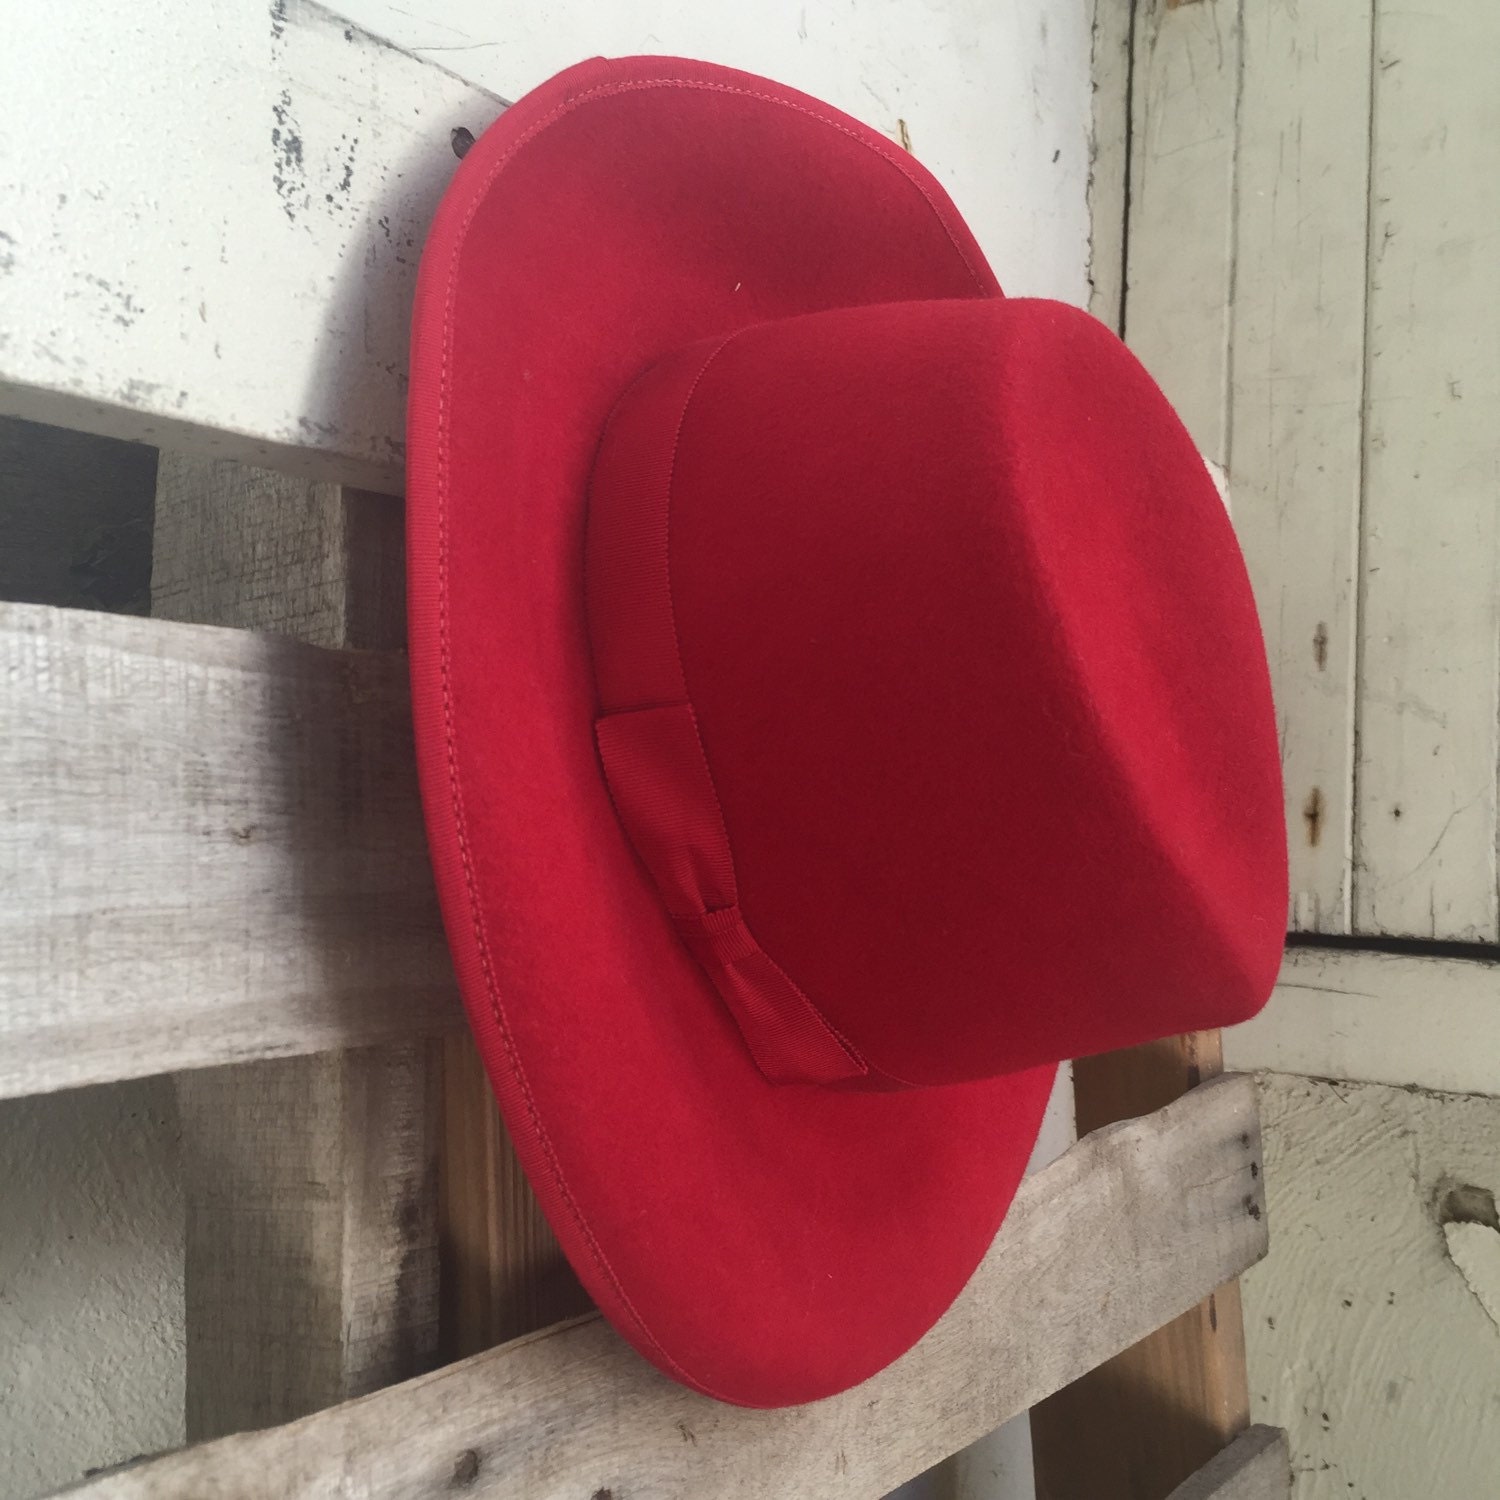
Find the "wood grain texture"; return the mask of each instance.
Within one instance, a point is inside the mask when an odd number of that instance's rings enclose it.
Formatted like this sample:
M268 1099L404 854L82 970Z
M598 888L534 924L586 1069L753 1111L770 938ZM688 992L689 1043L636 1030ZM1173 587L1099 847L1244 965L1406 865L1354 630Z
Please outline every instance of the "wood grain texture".
M186 1217L186 1432L191 1441L286 1421L422 1372L435 1363L438 1328L438 1110L442 1056L440 1043L418 1040L385 1046L186 1073L177 1076ZM158 465L152 592L157 617L272 631L328 647L398 648L405 636L401 507L396 501L233 464L164 452Z
M1000 1235L971 1283L929 1336L888 1370L847 1394L803 1408L766 1412L729 1407L695 1395L656 1374L597 1318L564 1325L290 1426L224 1440L87 1482L77 1494L118 1499L307 1494L375 1500L465 1493L531 1500L614 1496L877 1497L1061 1385L1251 1263L1266 1247L1254 1084L1246 1078L1222 1078L1145 1119L1098 1132L1023 1184Z
M282 467L400 493L409 314L419 252L434 209L457 164L449 137L456 126L478 133L500 112L502 101L431 62L400 52L311 0L211 7L189 0L157 0L150 22L82 0L57 0L50 7L8 14L7 56L32 61L9 69L0 99L0 130L9 160L27 165L0 183L0 412L116 436ZM108 111L77 109L78 95L122 79ZM57 61L76 61L73 86L61 86Z
M1223 1033L1227 1065L1239 1071L1260 1070L1500 1096L1500 965L1492 960L1295 946L1287 951L1270 1004L1253 1020Z
M1180 8L1166 0L1136 0L1128 29L1129 133L1129 170L1122 325L1127 341L1172 399L1218 480L1222 482L1230 450L1231 333L1241 37L1240 0L1215 0ZM1237 1286L1230 1284L1032 1411L1038 1500L1161 1500L1249 1422L1242 1321ZM1190 1034L1074 1063L1075 1097L1079 1133L1158 1108L1223 1068L1217 1032ZM1106 50L1099 95L1117 87L1118 61Z
M0 799L11 810L0 831L0 1094L12 1094L441 1033L462 1024L425 851L415 779L404 659L392 653L330 651L245 632L23 605L0 605L0 663L7 731L0 739Z
M1243 30L1234 219L1203 230L1228 229L1234 245L1230 454L1235 521L1260 609L1278 714L1289 834L1292 930L1340 933L1350 930L1358 548L1364 355L1371 8L1338 0L1301 0L1300 5L1246 5Z
M1195 1305L1043 1402L1031 1415L1039 1500L1160 1500L1225 1446L1250 1420L1243 1323L1238 1284L1228 1280ZM1220 1033L1204 1032L1169 1038L1132 1049L1074 1061L1075 1103L1080 1134L1160 1108L1223 1071Z
M1169 395L1203 455L1222 469L1228 469L1229 309L1233 271L1230 226L1234 191L1240 0L1212 0L1176 7L1163 0L1136 0L1131 108L1130 209L1124 325L1127 342Z
M270 632L326 647L397 651L405 647L403 510L399 500L326 482L319 483L242 464L163 449L158 462L151 612L157 618Z
M180 520L157 535L159 612L200 619L212 608L227 616L221 622L279 631L325 645L400 647L405 639L402 513L399 503L383 496L187 455L163 454L158 506ZM441 1247L441 1358L456 1359L586 1310L590 1305L540 1212L501 1123L492 1091L469 1034L460 1030L444 1040L442 1056L438 1230Z
M1287 1500L1291 1493L1290 1464L1286 1432L1278 1428L1256 1425L1246 1430L1202 1469L1172 1492L1168 1500Z
M430 1369L436 1361L438 1321L437 1163L439 1043L420 1041L180 1074L177 1081L186 1213L186 1431L190 1441L284 1422Z
M1497 770L1500 752L1500 449L1495 436L1495 412L1500 403L1500 306L1494 295L1496 231L1500 221L1500 98L1491 69L1474 61L1500 57L1500 10L1486 0L1450 0L1434 11L1378 0L1375 17L1362 586L1355 923L1357 931L1494 942L1500 934L1497 906Z
M1124 309L1125 241L1129 210L1130 91L1131 37L1135 0L1093 0L1091 23L1091 65L1092 99L1089 145L1088 211L1089 215L1088 311L1117 332L1122 330Z
M440 1215L442 1254L440 1350L443 1360L460 1359L586 1311L591 1305L541 1212L502 1123L490 1084L471 1037L460 1033L444 1042L443 1145Z

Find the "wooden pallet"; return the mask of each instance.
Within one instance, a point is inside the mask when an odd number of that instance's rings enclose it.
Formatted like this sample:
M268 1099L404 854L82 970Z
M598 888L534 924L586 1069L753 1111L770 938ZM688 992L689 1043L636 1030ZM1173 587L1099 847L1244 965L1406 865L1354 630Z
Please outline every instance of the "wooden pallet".
M0 412L158 446L152 619L1 603L0 1096L29 1095L168 1072L178 1076L188 1217L188 1449L87 1480L91 1496L735 1495L878 1496L1060 1389L1229 1283L1266 1250L1255 1089L1246 1078L1214 1078L1142 1118L1097 1130L1025 1184L993 1251L956 1305L917 1349L857 1391L808 1408L760 1414L716 1405L668 1383L593 1316L557 1322L583 1305L515 1167L462 1025L426 862L412 761L402 627L399 500L406 313L426 221L453 167L452 132L483 129L503 102L304 3L222 9L169 0L153 22L207 61L214 117L267 128L198 133L223 179L210 216L186 179L160 172L148 197L132 190L137 159L176 139L186 117L171 58L132 53L138 86L161 110L88 138L91 192L0 182L0 222L25 231L0 244ZM1234 1441L1176 1495L1264 1500L1288 1493L1284 1444L1258 1428ZM121 288L115 262L169 253L185 268L150 306ZM24 92L0 103L0 125L23 142L45 127L49 104ZM93 22L68 6L47 23L94 47ZM256 315L270 304L299 308L295 337ZM28 244L74 246L65 274Z

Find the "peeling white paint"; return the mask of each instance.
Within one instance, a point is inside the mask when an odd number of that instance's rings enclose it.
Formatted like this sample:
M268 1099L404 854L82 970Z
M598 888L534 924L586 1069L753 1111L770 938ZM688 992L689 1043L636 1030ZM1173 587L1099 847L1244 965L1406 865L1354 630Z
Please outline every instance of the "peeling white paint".
M1492 1226L1472 1223L1449 1223L1444 1226L1444 1234L1450 1256L1470 1289L1500 1334L1500 1234Z
M484 128L500 103L436 65L408 57L307 0L205 6L193 0L163 0L149 10L58 0L8 14L0 121L0 143L11 169L0 175L0 323L10 335L0 351L0 412L149 441L173 443L388 488L400 486L408 321L418 253L433 209L456 164L449 136L455 127Z
M718 5L695 0L580 0L576 3L499 8L490 0L450 0L440 7L403 0L338 0L337 8L362 26L447 67L505 98L515 98L560 69L588 56L651 53L691 56L760 73L819 96L900 142L904 121L912 150L953 195L1007 290L1086 303L1087 217L1092 9L1090 0L1031 0L1003 5L990 0L754 0L754 4Z
M27 164L0 180L0 411L390 489L400 487L407 325L415 263L432 210L454 167L453 129L482 130L501 105L560 67L599 52L676 51L761 71L826 98L910 146L952 191L1009 289L1086 300L1089 11L1087 0L1008 7L961 0L771 3L727 9L674 0L624 7L601 2L498 12L485 0L444 5L345 0L352 23L306 0L204 6L196 0L164 0L149 11L62 0L9 17L0 134L7 159ZM359 29L362 23L419 52L416 58Z
M1243 1279L1254 1420L1286 1426L1291 1438L1296 1500L1402 1500L1492 1496L1500 1466L1500 1331L1451 1251L1440 1219L1455 1182L1493 1193L1500 1188L1500 1100L1269 1074L1260 1079L1271 1253ZM1466 1233L1459 1239L1480 1287L1495 1287L1496 1264L1490 1245L1479 1254Z

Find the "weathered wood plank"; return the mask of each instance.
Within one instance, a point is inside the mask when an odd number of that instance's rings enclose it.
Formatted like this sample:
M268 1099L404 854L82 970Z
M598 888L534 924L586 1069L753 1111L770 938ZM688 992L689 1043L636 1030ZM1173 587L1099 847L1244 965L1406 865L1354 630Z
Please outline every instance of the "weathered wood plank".
M1173 1491L1167 1500L1287 1500L1291 1493L1290 1464L1286 1432L1278 1428L1257 1425L1249 1428L1197 1473Z
M1088 207L1089 216L1088 311L1118 332L1122 330L1125 296L1125 241L1127 229L1130 162L1130 84L1133 0L1093 0L1091 23L1091 67L1092 103L1089 143Z
M1129 146L1100 134L1097 164L1128 164L1130 193L1117 207L1125 225L1121 325L1127 340L1176 403L1224 495L1229 457L1230 331L1240 48L1239 0L1219 0L1180 9L1166 0L1142 0L1096 16L1096 131L1103 131L1111 93L1127 89ZM1047 1500L1107 1494L1125 1500L1158 1500L1246 1425L1249 1406L1238 1286L1231 1283L1043 1403L1032 1414L1038 1496ZM1219 1036L1208 1031L1074 1063L1079 1133L1160 1107L1222 1068ZM1094 289L1096 315L1107 317L1112 287L1106 266ZM1114 202L1094 183L1093 211L1113 212ZM1112 229L1095 221L1096 245L1109 243Z
M1107 1495L1122 1500L1157 1500L1194 1472L1248 1423L1250 1410L1240 1292L1237 1282L1227 1281L1195 1305L1040 1404L1032 1414L1039 1500L1069 1500L1076 1495ZM1224 1070L1220 1032L1208 1031L1175 1037L1074 1062L1077 1121L1080 1135L1161 1108ZM1078 1441L1081 1430L1091 1433L1088 1443Z
M0 947L0 1094L38 1092L79 1084L400 1039L462 1025L428 867L412 762L405 661L395 653L335 652L244 632L30 606L0 605L0 665L6 732L0 739Z
M1262 1070L1500 1096L1500 953L1490 960L1305 947L1289 948L1271 1002L1258 1017L1223 1034L1228 1064L1238 1070Z
M161 0L146 27L135 13L75 0L7 15L6 55L18 59L108 59L111 75L130 78L130 89L111 91L111 108L79 108L79 90L59 86L55 67L10 67L0 98L0 131L10 159L47 165L0 179L0 412L289 468L399 492L409 310L419 249L436 202L456 165L449 134L460 125L478 133L500 111L500 101L439 68L381 43L310 0L220 6Z
M164 450L159 457L152 576L152 613L156 618L269 632L323 647L397 651L405 647L403 510L399 500L329 483L319 483L234 462Z
M432 1368L437 1356L438 1278L436 1151L439 1072L438 1043L417 1041L180 1074L177 1083L186 1212L186 1432L190 1441L287 1421Z
M1500 402L1500 306L1494 296L1496 232L1500 222L1500 97L1491 68L1475 62L1500 57L1500 10L1487 0L1451 0L1437 13L1381 0L1376 5L1367 395L1360 679L1355 925L1359 932L1494 941L1500 933L1497 905L1497 768L1500 758L1500 452L1495 436L1495 411Z
M438 1325L438 1113L442 1058L438 1042L417 1041L177 1075L186 1216L186 1428L189 1442L286 1421L423 1372L436 1362ZM269 630L328 647L400 648L405 636L401 506L392 499L281 476L235 463L163 452L157 470L152 613L161 618Z
M495 1099L476 1048L468 1034L457 1034L444 1040L443 1149L440 1214L442 1258L440 1354L447 1361L459 1359L586 1311L591 1305L539 1209L499 1115Z
M697 1396L657 1375L596 1318L565 1325L289 1426L223 1440L88 1482L77 1493L122 1500L217 1496L434 1497L455 1492L531 1500L607 1494L876 1497L1058 1387L1253 1262L1266 1248L1254 1082L1223 1077L1154 1115L1094 1134L1023 1185L1001 1234L967 1289L926 1339L890 1369L846 1395L775 1413L728 1407Z
M1236 528L1246 555L1265 633L1280 726L1289 836L1292 929L1341 933L1349 929L1352 838L1357 549L1361 464L1370 81L1371 9L1339 0L1303 0L1298 6L1252 5L1245 8L1238 143L1231 357L1232 381L1230 453Z
M1229 340L1235 143L1240 39L1240 0L1207 0L1179 7L1168 0L1138 0L1134 24L1130 208L1124 330L1128 343L1166 391L1204 456L1222 469L1228 469Z

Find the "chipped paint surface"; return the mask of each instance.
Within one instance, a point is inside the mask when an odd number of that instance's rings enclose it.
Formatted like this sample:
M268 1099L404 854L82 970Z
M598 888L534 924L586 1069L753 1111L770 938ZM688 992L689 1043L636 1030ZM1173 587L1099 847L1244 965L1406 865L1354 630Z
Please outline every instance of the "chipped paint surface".
M0 95L0 135L11 157L39 165L0 182L0 411L391 489L401 484L407 324L417 257L435 202L455 169L454 131L482 131L501 106L560 67L590 54L677 50L765 72L824 97L898 139L904 121L915 150L955 194L1008 288L1085 300L1089 5L1012 7L979 6L975 0L849 7L830 0L723 9L670 0L628 7L590 3L525 12L472 0L445 5L345 0L346 19L305 0L206 6L193 0L162 0L146 27L135 10L60 0L17 12L6 41L9 56L67 59L68 88L44 65L25 69Z
M1500 966L1488 959L1298 947L1287 949L1272 1000L1256 1018L1223 1032L1226 1066L1236 1071L1266 1070L1500 1096Z
M8 160L27 164L0 184L0 411L151 441L164 440L397 489L400 482L408 316L419 250L431 213L456 164L449 142L454 128L483 129L501 108L499 101L437 65L407 56L307 0L205 6L190 0L161 0L145 25L138 10L59 0L8 17L7 56L29 64L8 70L0 99L0 136Z
M566 65L592 55L664 54L697 57L764 74L830 102L900 142L903 120L912 150L953 195L1007 290L1086 302L1087 219L1086 196L1090 126L1090 0L800 0L760 0L740 5L706 4L701 0L580 0L546 6L497 6L493 0L449 0L441 6L409 0L339 0L338 10L369 29L512 100Z
M1270 1074L1262 1076L1262 1108L1271 1249L1268 1257L1243 1280L1254 1420L1286 1426L1291 1438L1296 1500L1385 1500L1492 1495L1500 1468L1500 1330L1450 1249L1442 1221L1456 1183L1481 1196L1500 1190L1500 1100ZM1471 1246L1471 1272L1490 1287L1496 1245ZM1487 1226L1448 1224L1498 1241Z

